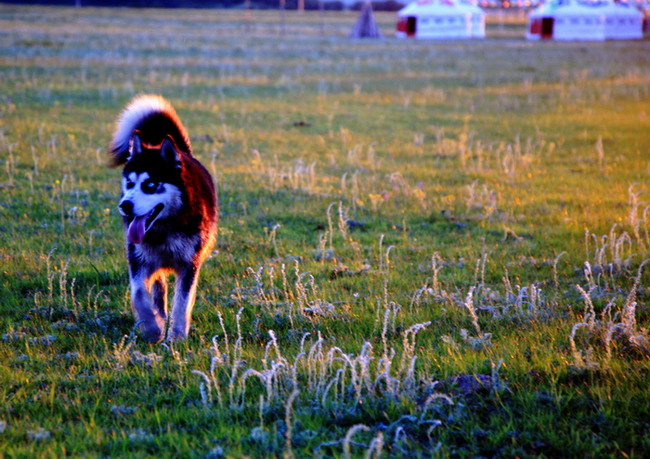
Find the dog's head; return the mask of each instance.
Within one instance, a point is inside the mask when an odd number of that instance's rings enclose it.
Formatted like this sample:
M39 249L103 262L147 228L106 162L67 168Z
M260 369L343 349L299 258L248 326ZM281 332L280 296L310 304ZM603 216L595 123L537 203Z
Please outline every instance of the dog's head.
M128 158L123 170L122 185L122 195L119 206L119 210L127 225L127 239L134 244L141 244L147 232L154 226L156 222L174 215L182 203L182 187L181 176L182 162L177 148L171 138L166 138L159 146L144 145L137 131L131 139Z

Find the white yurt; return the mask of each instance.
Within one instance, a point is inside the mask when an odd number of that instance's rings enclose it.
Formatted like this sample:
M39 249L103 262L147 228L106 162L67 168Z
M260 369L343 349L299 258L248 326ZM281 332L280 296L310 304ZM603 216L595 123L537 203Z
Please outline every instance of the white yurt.
M570 41L602 41L608 39L629 39L642 38L642 14L632 7L621 4L614 4L611 0L599 3L583 3L567 0L547 2L529 13L526 39L531 40L548 39Z
M605 16L602 8L594 6L589 6L576 2L572 2L561 6L555 10L555 20L553 30L553 39L565 41L602 41L606 39L605 30Z
M485 14L479 7L467 2L463 2L456 0L416 0L397 12L398 18L396 36L401 38L410 37L418 39L454 39L485 38Z
M627 4L619 3L615 3L610 0L602 8L605 15L605 33L606 39L639 39L643 38L643 14L635 8Z

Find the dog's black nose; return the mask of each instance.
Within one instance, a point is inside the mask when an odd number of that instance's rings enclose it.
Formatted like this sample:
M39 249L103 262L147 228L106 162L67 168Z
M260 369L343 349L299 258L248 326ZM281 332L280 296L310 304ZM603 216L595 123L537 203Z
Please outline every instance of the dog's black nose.
M123 215L128 216L132 215L133 211L133 203L128 200L124 200L126 201L122 201L119 205L119 207Z

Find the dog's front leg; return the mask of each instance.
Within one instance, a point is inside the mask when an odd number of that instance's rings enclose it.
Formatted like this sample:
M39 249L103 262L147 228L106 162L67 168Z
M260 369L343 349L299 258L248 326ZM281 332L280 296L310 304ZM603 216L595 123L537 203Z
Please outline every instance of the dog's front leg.
M169 338L173 341L187 338L190 326L192 310L195 302L196 290L198 281L199 269L198 267L191 266L177 273L174 296L174 302L171 315L171 326Z
M165 324L165 319L153 304L151 294L147 288L145 280L140 277L131 278L131 294L132 306L136 316L137 321L140 322L140 328L146 340L151 343L156 343L161 341L163 337Z
M167 281L164 275L160 275L157 279L153 281L151 290L152 294L152 299L154 307L155 307L164 321L166 320L167 316L167 293L168 289L167 285Z
M132 307L137 321L140 322L140 328L145 338L148 342L155 343L160 342L163 338L165 326L165 318L157 306L153 302L150 286L152 276L154 275L154 271L148 268L135 251L134 246L128 246L131 299Z

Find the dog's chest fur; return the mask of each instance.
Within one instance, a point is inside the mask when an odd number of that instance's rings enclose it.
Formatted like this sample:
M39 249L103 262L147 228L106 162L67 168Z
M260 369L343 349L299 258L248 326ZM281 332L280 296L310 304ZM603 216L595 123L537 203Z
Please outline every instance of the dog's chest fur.
M169 269L175 271L182 267L196 263L197 250L200 245L201 239L199 234L189 235L182 233L172 233L164 235L160 240L156 240L156 234L147 235L156 242L152 244L146 241L139 245L129 244L129 257L134 257L140 264L148 266L152 272L161 269Z

